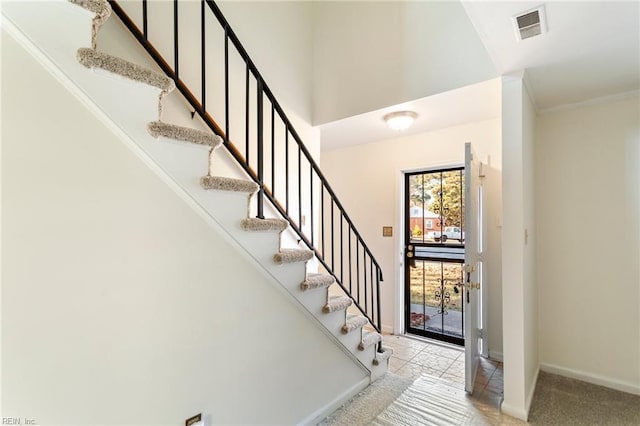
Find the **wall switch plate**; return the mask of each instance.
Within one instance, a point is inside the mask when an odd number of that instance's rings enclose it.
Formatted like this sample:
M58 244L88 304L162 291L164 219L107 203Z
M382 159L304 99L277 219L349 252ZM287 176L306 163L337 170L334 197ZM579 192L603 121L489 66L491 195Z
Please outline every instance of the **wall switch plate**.
M383 237L392 237L393 233L392 228L391 226L383 226L382 233Z

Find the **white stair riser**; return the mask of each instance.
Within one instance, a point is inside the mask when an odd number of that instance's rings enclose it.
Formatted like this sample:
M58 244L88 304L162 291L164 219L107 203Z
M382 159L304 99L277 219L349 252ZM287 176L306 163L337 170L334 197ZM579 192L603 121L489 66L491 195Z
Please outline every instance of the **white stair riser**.
M341 340L345 345L348 348L355 353L358 358L362 360L359 356L358 346L361 340L359 331L355 331L346 335L342 334ZM366 359L365 362L369 362Z
M326 326L325 321L326 320L325 316L322 312L322 307L326 302L326 291L321 289L316 290L312 290L302 291L298 294L298 300L309 310Z
M371 346L367 348L363 351L360 351L357 347L359 345L356 345L356 356L358 359L370 369L373 367L373 361L375 354L376 349L377 351L377 344ZM358 344L361 342L358 340Z
M388 368L388 361L385 361L380 363L380 364L376 366L372 364L369 366L371 373L371 379L372 381L376 380L381 377L387 372Z
M320 312L319 317L320 320L331 333L343 342L344 342L343 337L341 333L341 328L344 323L344 311L340 311L329 313L323 313L321 307L319 311Z

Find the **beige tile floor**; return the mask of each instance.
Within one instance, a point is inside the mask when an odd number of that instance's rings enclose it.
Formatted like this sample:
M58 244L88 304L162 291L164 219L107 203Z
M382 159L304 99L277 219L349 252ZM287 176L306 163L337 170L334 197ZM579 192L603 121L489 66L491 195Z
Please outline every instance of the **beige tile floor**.
M465 375L464 350L460 347L423 339L396 335L384 335L384 346L390 346L394 351L389 363L389 371L398 375L415 379L425 374L445 379L455 387L464 390ZM503 396L503 364L497 361L481 358L474 389L472 399L482 403L489 408L499 409Z

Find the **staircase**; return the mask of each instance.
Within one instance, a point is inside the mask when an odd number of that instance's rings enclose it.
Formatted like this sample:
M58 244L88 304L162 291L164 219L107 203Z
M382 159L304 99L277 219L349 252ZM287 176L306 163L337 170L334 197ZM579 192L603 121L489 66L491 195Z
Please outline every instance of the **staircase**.
M80 85L88 79L104 79L104 88L87 95L98 104L112 95L110 81L114 77L136 83L136 93L117 106L105 112L141 154L170 177L171 184L177 186L193 204L210 216L262 266L266 273L277 280L351 359L367 371L372 381L386 372L391 350L381 346L379 302L379 283L381 275L377 264L321 174L322 205L318 221L322 220L322 235L314 235L314 224L305 232L300 206L297 212L289 208L289 196L285 202L274 197L275 185L268 186L260 163L256 172L249 161L249 149L242 153L225 137L229 132L227 123L225 132L211 121L202 101L190 99L191 93L185 89L182 94L193 106L195 101L199 108L194 108L208 126L190 127L163 121L163 114L169 94L185 85L163 73L98 50L98 33L108 19L114 19L110 3L105 0L70 0L54 7L68 8L71 15L83 10L87 24L85 39L89 47L83 47L79 38L77 52L60 52L44 33L38 33L37 25L33 26L31 36L34 42L41 43L53 62ZM231 173L217 173L217 158L224 155L245 161ZM340 212L340 256L334 250L334 205ZM157 102L157 116L148 116L150 102ZM330 195L331 213L326 213L324 203L326 192ZM348 257L342 235L347 229L349 237ZM324 220L331 221L331 234L328 238L324 228ZM204 176L193 176L197 166L202 167ZM268 88L259 80L259 89L270 95ZM306 151L302 145L298 149L298 161ZM297 135L286 120L287 130L297 139ZM355 278L351 277L352 263L356 263ZM272 117L278 105L272 101ZM59 33L59 37L72 37L76 35ZM310 262L320 264L317 272ZM316 164L311 161L310 169L315 170ZM225 28L225 37L229 36L230 29ZM314 198L312 184L311 211ZM325 243L332 247L325 251ZM357 259L350 259L353 251ZM177 76L177 65L172 72Z

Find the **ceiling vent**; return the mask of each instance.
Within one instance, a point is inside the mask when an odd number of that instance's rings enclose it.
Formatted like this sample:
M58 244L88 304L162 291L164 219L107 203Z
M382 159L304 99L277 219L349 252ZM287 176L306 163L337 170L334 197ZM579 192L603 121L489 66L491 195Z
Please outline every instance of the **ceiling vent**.
M518 15L513 17L513 21L518 41L537 36L545 32L546 32L546 22L544 10L544 5L537 8Z

